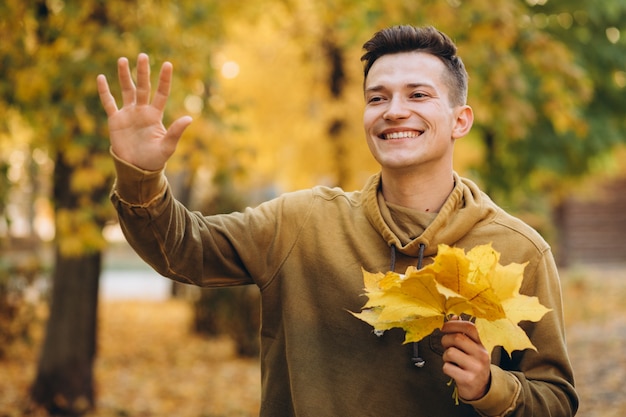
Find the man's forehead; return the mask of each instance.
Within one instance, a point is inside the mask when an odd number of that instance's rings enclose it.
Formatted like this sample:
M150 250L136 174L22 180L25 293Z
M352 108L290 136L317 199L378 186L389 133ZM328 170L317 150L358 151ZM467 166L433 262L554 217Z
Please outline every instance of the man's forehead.
M407 52L384 55L377 59L372 65L365 81L365 90L376 90L391 85L407 87L426 86L428 85L432 87L442 82L442 75L444 75L446 70L445 66L438 57L431 54L415 51L417 52Z

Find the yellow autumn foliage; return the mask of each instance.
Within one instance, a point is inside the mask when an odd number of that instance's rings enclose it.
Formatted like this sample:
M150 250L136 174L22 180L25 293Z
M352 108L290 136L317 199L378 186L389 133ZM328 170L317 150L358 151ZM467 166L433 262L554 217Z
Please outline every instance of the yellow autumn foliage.
M85 210L58 209L56 213L56 233L59 250L65 257L77 257L87 253L101 250L106 246L106 242L102 234L101 228L91 220L91 213Z
M432 264L420 269L409 267L404 274L392 272L374 274L363 270L365 288L368 299L360 313L352 313L358 318L373 326L376 331L384 331L396 327L404 329L406 333L405 343L416 342L427 336L437 329L441 329L445 321L452 316L468 316L474 318L482 343L490 353L495 346L501 346L509 353L515 350L536 349L518 323L522 321L538 321L550 310L541 304L537 298L520 294L525 264L512 263L504 266L499 263L500 255L490 244L476 246L467 253L462 249L441 244Z

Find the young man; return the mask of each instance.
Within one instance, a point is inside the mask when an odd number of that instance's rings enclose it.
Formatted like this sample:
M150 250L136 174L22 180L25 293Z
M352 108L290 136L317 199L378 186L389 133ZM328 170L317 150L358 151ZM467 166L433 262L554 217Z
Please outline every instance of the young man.
M343 416L573 416L578 403L565 344L559 279L549 246L535 231L494 204L474 183L457 175L451 166L454 142L468 133L474 120L471 108L466 104L467 74L451 39L434 29L403 26L384 29L365 44L365 134L370 150L382 168L358 193L320 187L287 194L241 213L207 216L189 211L174 199L162 170L191 119L183 116L166 129L162 123L163 110L169 93L172 65L164 63L152 102L147 55L138 56L136 87L132 82L127 59L118 60L123 106L119 111L103 75L97 77L100 96L109 120L111 147L118 175L111 196L127 239L137 252L160 273L173 279L202 286L256 284L262 293L261 363L262 393L261 417L299 416L334 417ZM501 264L528 262L521 292L538 296L541 303L552 309L540 322L523 325L536 349L508 353L498 348L487 353L472 322L453 320L415 346L403 345L404 333L396 328L378 337L370 327L349 314L364 306L362 268L371 272L394 270L400 272L435 255L439 243L467 249L490 242L501 255ZM454 405L449 379L454 379L462 404ZM418 349L420 367L413 366Z

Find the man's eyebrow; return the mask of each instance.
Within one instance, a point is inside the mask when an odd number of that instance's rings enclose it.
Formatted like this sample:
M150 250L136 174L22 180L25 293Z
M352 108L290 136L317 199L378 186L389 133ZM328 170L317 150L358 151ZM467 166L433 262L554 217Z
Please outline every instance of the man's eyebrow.
M425 87L432 89L435 89L434 85L433 85L429 83L421 82L418 82L414 83L409 83L404 86L404 88L408 89L412 89L416 88ZM383 85L376 85L365 88L365 92L377 92L382 91L387 89L388 88Z
M376 85L369 87L365 88L365 92L376 92L381 91L387 89L383 86L381 85Z
M424 82L419 82L421 83L412 83L406 84L406 86L404 87L411 88L426 87L428 88L435 89L435 86L432 84Z

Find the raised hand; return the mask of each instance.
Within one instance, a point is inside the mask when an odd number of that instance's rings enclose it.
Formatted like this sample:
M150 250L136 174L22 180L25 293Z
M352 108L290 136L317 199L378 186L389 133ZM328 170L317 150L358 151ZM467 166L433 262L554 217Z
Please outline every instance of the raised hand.
M133 82L127 58L118 59L118 74L122 96L122 108L118 109L115 99L111 93L105 76L101 74L97 76L97 85L100 99L108 118L110 140L112 149L116 156L128 163L142 169L154 171L162 169L175 150L178 142L183 132L192 120L189 116L182 117L173 122L167 130L163 124L163 114L170 91L173 69L171 63L166 62L162 65L156 92L150 102L151 89L149 61L148 55L142 53L138 56L137 65L137 86Z

